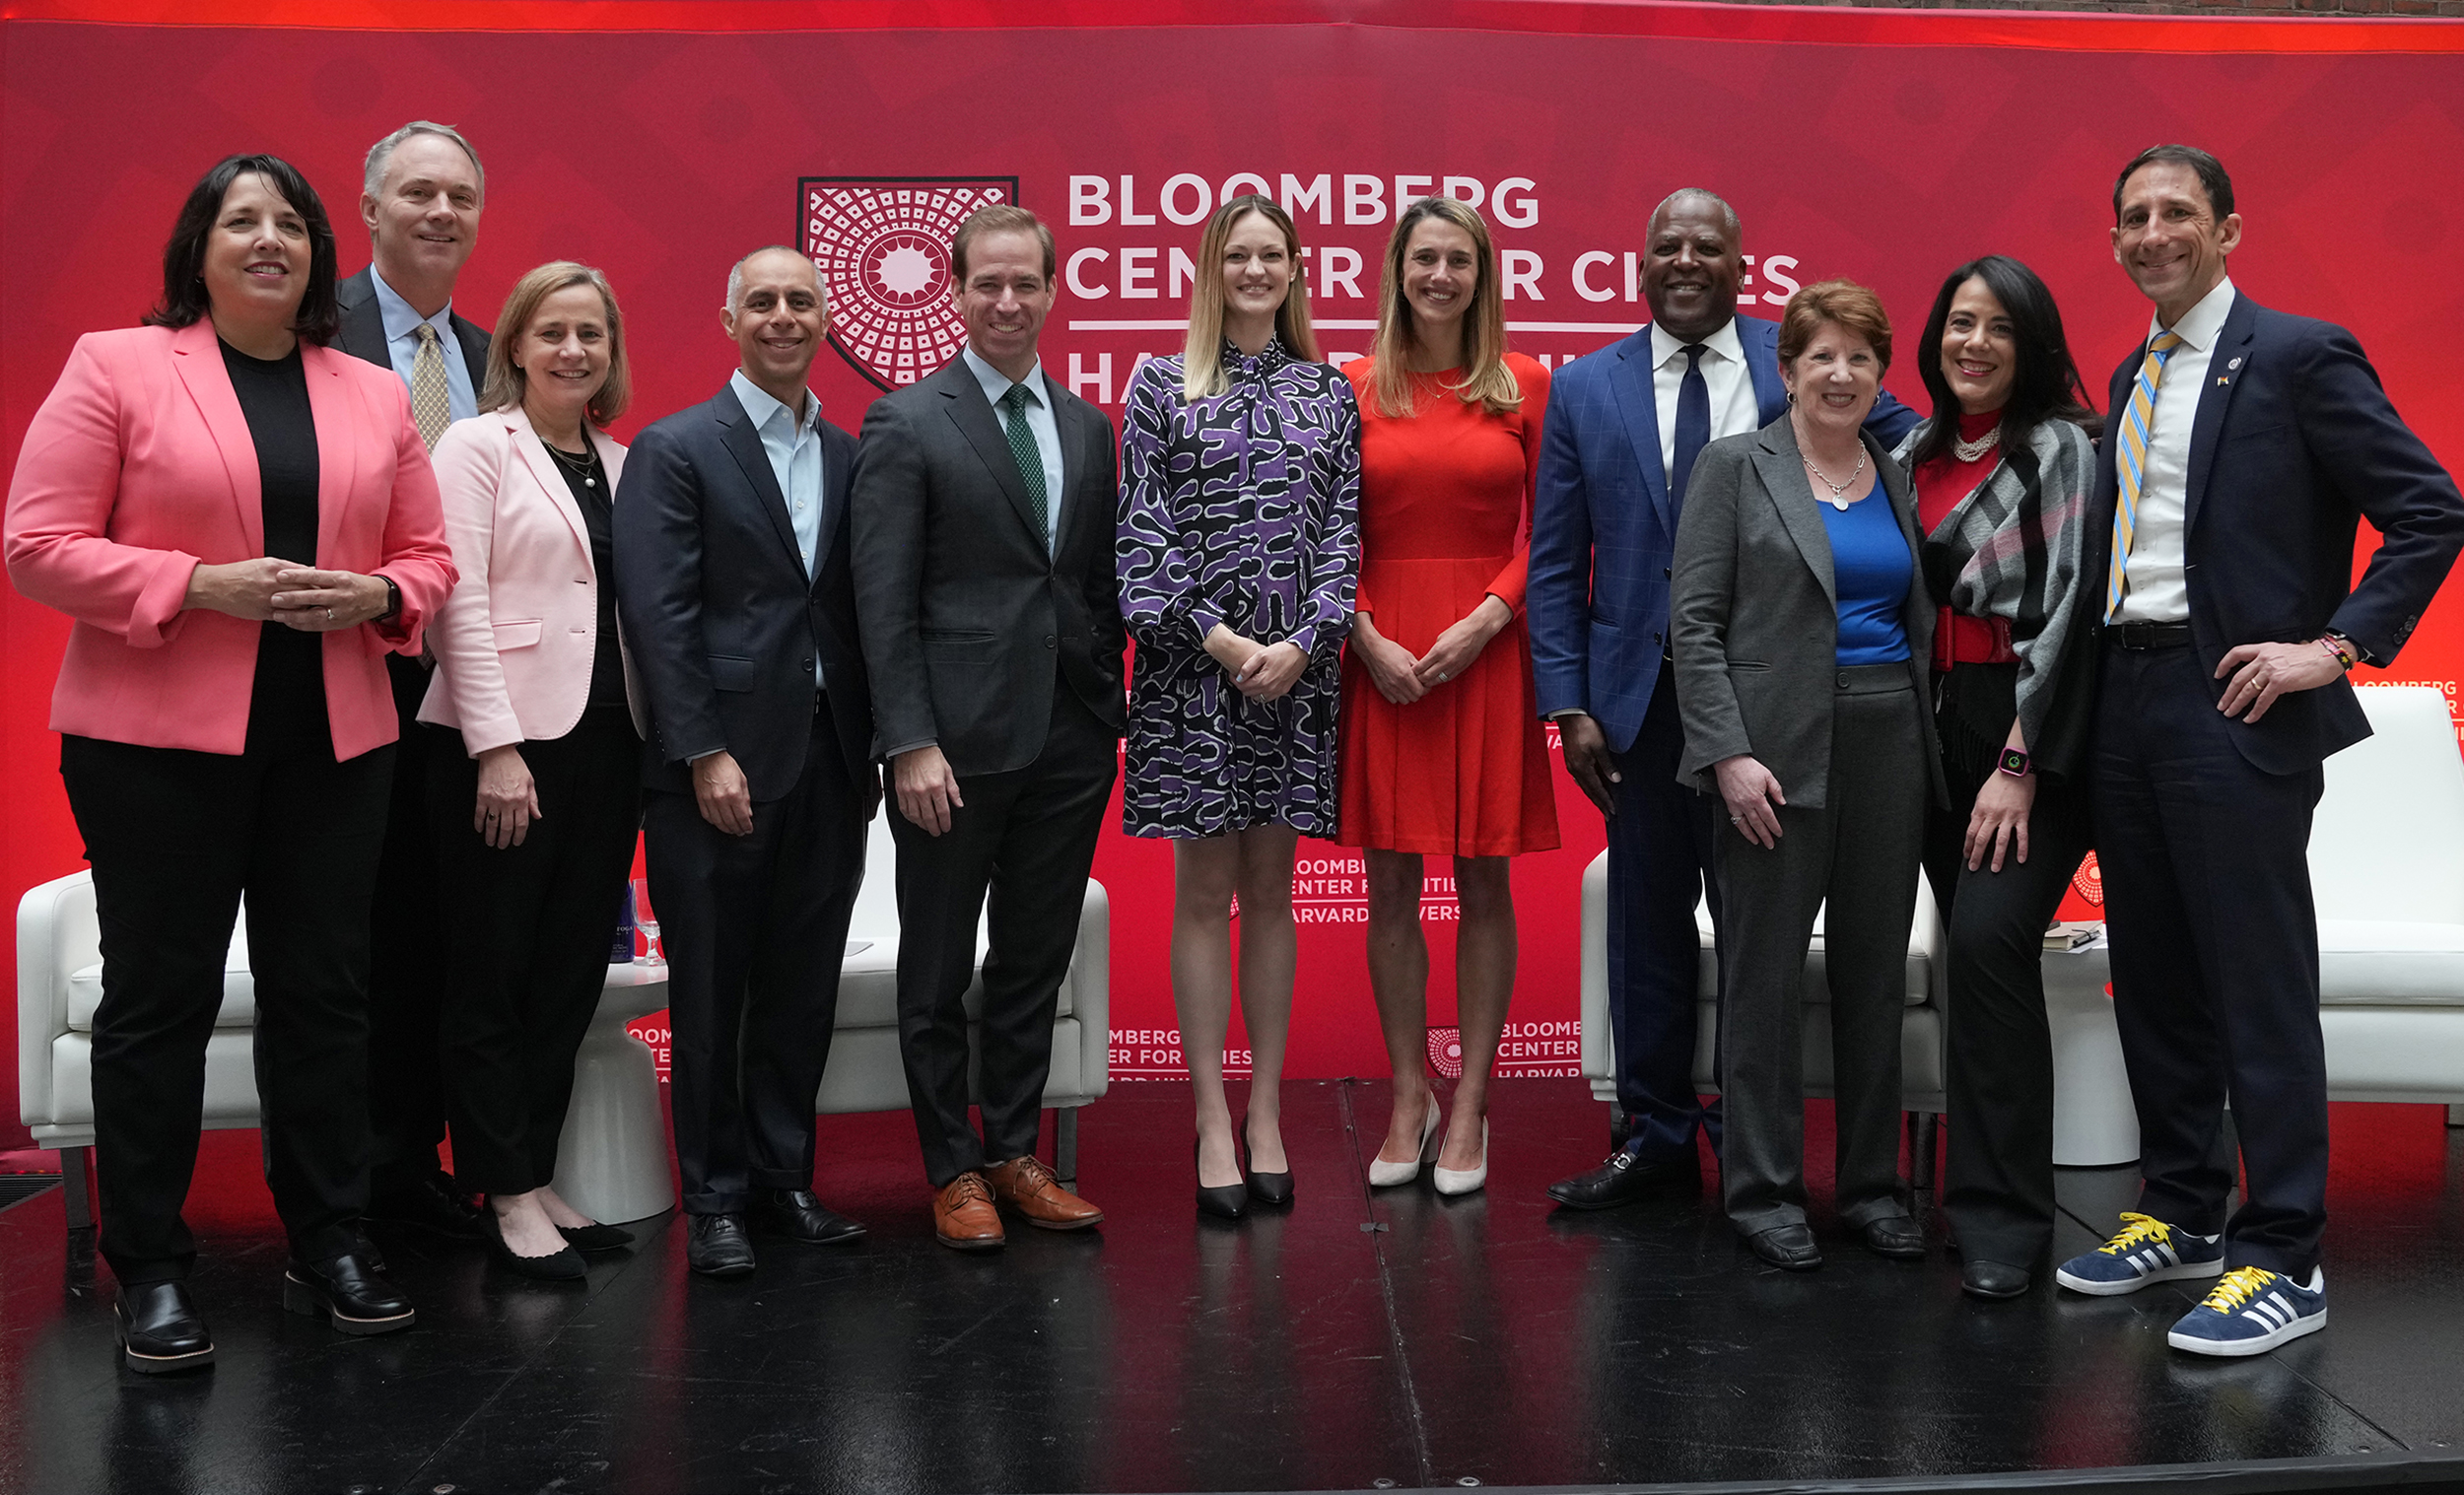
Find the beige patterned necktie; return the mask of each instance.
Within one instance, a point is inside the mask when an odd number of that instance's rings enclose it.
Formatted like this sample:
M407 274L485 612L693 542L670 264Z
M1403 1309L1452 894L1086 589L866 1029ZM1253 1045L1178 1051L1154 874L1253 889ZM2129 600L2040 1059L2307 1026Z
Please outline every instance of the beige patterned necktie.
M447 379L438 334L433 324L422 322L417 330L419 344L414 363L411 381L411 401L415 422L426 446L432 450L445 432L451 420Z

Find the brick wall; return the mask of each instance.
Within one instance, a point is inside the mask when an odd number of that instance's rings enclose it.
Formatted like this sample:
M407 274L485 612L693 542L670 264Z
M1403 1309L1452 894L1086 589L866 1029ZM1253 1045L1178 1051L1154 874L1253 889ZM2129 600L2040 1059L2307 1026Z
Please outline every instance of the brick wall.
M1904 9L1946 8L2269 17L2332 16L2398 17L2464 17L2464 0L1724 0L1740 4L1780 3L1841 5Z

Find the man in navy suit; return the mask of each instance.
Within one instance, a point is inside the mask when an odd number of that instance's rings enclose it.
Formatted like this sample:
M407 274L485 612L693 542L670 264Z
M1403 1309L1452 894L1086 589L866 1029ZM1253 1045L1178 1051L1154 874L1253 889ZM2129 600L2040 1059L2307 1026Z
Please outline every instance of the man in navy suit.
M440 991L433 961L442 916L435 847L426 802L430 747L443 732L416 721L430 685L430 660L391 652L385 658L399 719L393 786L371 920L369 1101L372 1142L370 1220L415 1225L455 1240L481 1240L481 1215L438 1159L446 1130L440 1064ZM367 152L360 210L371 240L372 264L337 285L337 350L395 371L414 399L414 419L431 449L452 421L474 416L489 355L490 334L453 308L456 280L473 249L484 203L484 171L470 143L450 126L416 119L389 133Z
M2168 1334L2173 1347L2219 1356L2256 1354L2325 1324L2321 1248L2329 1142L2317 934L2305 850L2325 759L2370 731L2346 673L2355 662L2391 663L2464 546L2464 499L2422 442L2402 424L2355 337L2339 326L2265 309L2237 292L2225 267L2243 233L2226 171L2208 152L2169 144L2141 153L2115 182L2114 256L2155 308L2147 339L2117 368L2086 563L2102 635L2093 786L2116 1013L2141 1128L2143 1193L2110 1242L2062 1265L2056 1279L2073 1291L2116 1295L2165 1278L2223 1279ZM2383 538L2359 586L2351 584L2357 519L2365 514ZM2247 1194L2228 1222L2235 1131Z
M805 379L829 326L825 293L811 260L787 247L750 253L730 271L724 319L742 364L713 400L649 426L631 447L615 508L615 557L621 620L651 708L645 821L650 887L670 957L673 1121L692 1270L712 1276L740 1276L756 1266L746 1220L805 1245L853 1242L863 1229L822 1206L813 1195L816 1097L832 1041L845 937L864 867L867 823L878 800L869 683L856 630L848 531L856 441L823 419Z
M1699 947L1694 909L1708 889L1716 927L1719 896L1710 881L1711 799L1677 781L1682 742L1667 643L1671 566L1684 488L1695 458L1710 441L1760 429L1785 411L1774 321L1739 315L1742 235L1736 211L1708 190L1684 187L1662 201L1649 220L1641 276L1652 322L1619 342L1562 368L1551 382L1532 527L1528 615L1539 713L1559 722L1566 769L1608 819L1608 986L1619 1106L1630 1127L1623 1146L1598 1168L1550 1186L1549 1195L1573 1209L1622 1205L1666 1184L1698 1185L1695 1132L1718 1126L1716 1110L1701 1106L1692 1080ZM1917 415L1883 392L1867 423L1889 445L1917 422Z

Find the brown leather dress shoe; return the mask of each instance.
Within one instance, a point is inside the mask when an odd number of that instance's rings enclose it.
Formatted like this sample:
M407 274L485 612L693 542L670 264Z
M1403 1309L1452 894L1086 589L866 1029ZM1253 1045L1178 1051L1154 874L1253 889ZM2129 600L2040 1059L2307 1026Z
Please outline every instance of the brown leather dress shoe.
M1018 1210L1034 1226L1054 1230L1069 1230L1093 1226L1105 1220L1103 1211L1061 1187L1048 1167L1032 1154L988 1167L985 1172L995 1199Z
M936 1239L944 1246L963 1251L996 1250L1005 1244L1005 1233L994 1204L992 1194L983 1173L970 1172L959 1175L934 1195L933 1210Z

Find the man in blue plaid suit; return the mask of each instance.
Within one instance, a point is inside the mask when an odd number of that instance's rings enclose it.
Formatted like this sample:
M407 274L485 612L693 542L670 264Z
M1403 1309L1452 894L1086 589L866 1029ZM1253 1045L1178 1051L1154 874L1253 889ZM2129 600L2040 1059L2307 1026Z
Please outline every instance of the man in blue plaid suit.
M1608 994L1624 1143L1598 1168L1550 1186L1548 1193L1568 1208L1609 1208L1668 1186L1699 1186L1695 1131L1707 1127L1717 1145L1718 1109L1702 1105L1693 1086L1698 943L1694 908L1707 891L1716 929L1721 906L1709 873L1713 800L1677 781L1682 743L1668 644L1670 572L1685 484L1697 455L1710 441L1757 430L1785 413L1774 321L1739 315L1742 235L1736 211L1711 191L1684 187L1666 198L1650 217L1640 276L1652 322L1617 343L1563 367L1551 381L1532 528L1528 617L1540 714L1560 723L1566 769L1608 819ZM1918 415L1883 392L1868 422L1887 446L1917 423Z

